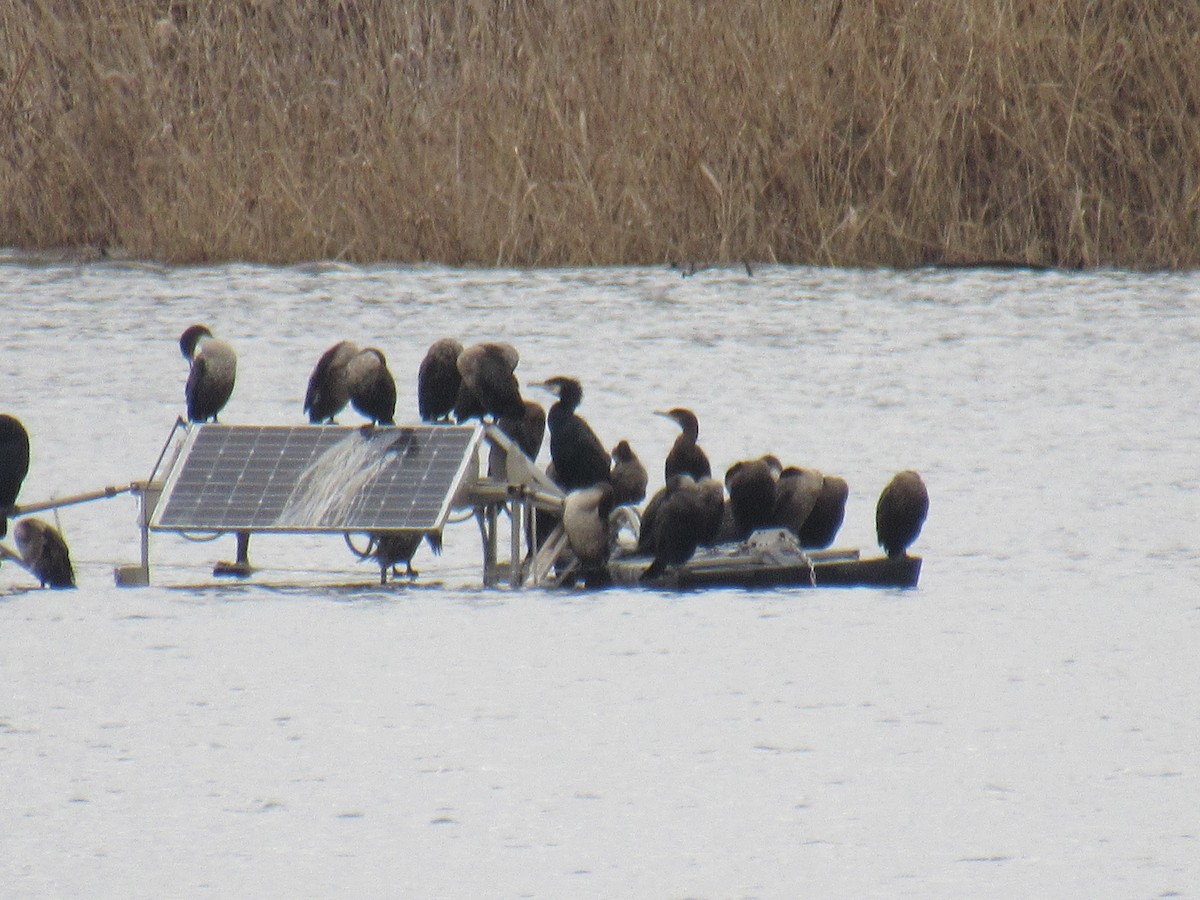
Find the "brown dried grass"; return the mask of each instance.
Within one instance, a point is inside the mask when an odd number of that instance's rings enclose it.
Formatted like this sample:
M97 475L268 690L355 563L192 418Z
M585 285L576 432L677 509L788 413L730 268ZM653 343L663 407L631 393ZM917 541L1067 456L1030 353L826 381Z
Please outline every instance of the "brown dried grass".
M1200 5L1178 2L1038 0L827 0L730 3L717 0L455 0L241 0L22 0L0 7L0 244L28 248L91 245L169 261L349 259L536 265L755 260L892 266L996 259L1063 266L1192 267L1200 261L1197 208L1200 155Z

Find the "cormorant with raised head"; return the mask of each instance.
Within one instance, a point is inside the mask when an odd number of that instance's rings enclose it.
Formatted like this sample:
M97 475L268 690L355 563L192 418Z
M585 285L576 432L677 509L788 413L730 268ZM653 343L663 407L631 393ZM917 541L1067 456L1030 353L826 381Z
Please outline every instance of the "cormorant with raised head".
M912 470L903 470L895 475L880 495L876 509L876 526L878 541L889 557L901 557L907 555L907 549L918 536L928 513L929 501L927 489L919 474Z
M550 433L550 452L556 481L565 492L586 487L609 479L610 467L610 455L586 421L575 412L584 394L579 380L564 376L555 376L539 385L559 397L548 412L547 422Z
M515 373L520 358L516 348L506 343L486 342L472 345L461 352L457 360L457 367L463 381L455 405L455 417L461 422L468 418L489 414L494 418L523 416L525 410Z
M418 378L418 399L419 413L422 421L431 422L447 420L454 409L462 381L457 362L464 349L460 341L450 338L443 338L433 343L429 348L419 367Z
M821 489L811 510L798 535L802 547L812 549L823 549L830 546L842 524L849 491L847 482L839 476L824 474Z
M725 483L736 528L735 539L743 540L755 530L772 524L776 501L777 481L782 467L777 458L769 455L753 460L743 460L732 465L726 472Z
M568 493L564 501L562 517L562 525L569 544L579 561L585 584L591 588L607 583L607 565L611 550L613 534L609 516L614 508L612 485L604 481L590 487L574 490Z
M75 578L67 545L58 530L44 521L34 518L19 519L14 528L14 538L23 563L39 580L43 587L60 588L75 588Z
M309 378L304 404L304 411L308 413L310 422L314 424L334 421L335 416L342 411L349 401L350 395L347 373L348 364L359 352L357 345L349 341L341 341L329 348L319 359Z
M188 421L195 422L218 421L217 416L229 400L235 385L237 357L231 345L225 341L214 337L210 329L201 323L189 327L182 334L179 341L181 352L191 365L185 389Z
M655 415L660 415L674 420L683 431L676 439L666 458L664 466L664 477L669 480L674 474L685 473L691 475L693 479L698 480L711 476L711 466L706 454L697 444L699 428L697 416L689 409L676 407L668 411L656 411Z
M28 472L30 461L30 445L28 435L22 423L16 417L6 414L0 414L0 537L4 537L7 533L9 511L14 507L22 485Z
M346 365L346 374L350 403L357 411L377 424L387 426L394 425L394 415L397 395L395 381L387 366L386 359L381 351L375 348L361 349Z
M648 474L644 466L632 449L628 441L623 439L611 451L612 464L610 479L613 489L613 500L614 506L626 505L639 503L645 499L648 480Z

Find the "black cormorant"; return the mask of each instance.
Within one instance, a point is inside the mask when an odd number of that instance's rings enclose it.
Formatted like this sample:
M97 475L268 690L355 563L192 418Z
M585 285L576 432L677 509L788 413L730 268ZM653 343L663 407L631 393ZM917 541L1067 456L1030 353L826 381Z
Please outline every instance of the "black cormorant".
M517 444L530 460L536 460L545 437L546 425L546 413L543 407L535 401L523 400L524 414L518 417L505 416L498 419L496 425Z
M8 512L15 504L30 465L30 445L28 435L22 423L15 417L5 414L0 414L0 537L7 535Z
M669 566L678 566L690 559L701 542L706 530L706 506L702 495L691 476L683 473L671 476L662 490L655 495L647 506L643 516L638 548L640 553L653 553L654 559L641 576L641 580L652 580L663 574Z
M739 461L728 469L725 476L725 484L736 529L735 539L743 540L755 530L772 524L776 500L776 487L781 468L778 460L772 456L765 456L759 459Z
M368 554L376 560L380 567L380 584L386 584L389 571L396 575L395 567L402 563L406 566L405 577L414 578L420 574L412 567L411 561L424 537L434 554L440 554L442 549L442 541L440 532L391 532L373 535L371 549Z
M771 524L786 528L798 538L804 525L817 501L823 485L823 475L815 469L787 466L781 473L776 485L776 502Z
M520 357L516 348L506 343L478 343L464 349L457 358L457 367L462 379L462 384L455 403L455 417L461 422L467 418L489 414L494 418L523 416L525 411L515 372Z
M605 581L604 576L611 549L613 535L609 517L614 507L612 486L607 482L600 482L590 487L574 490L568 493L564 501L562 516L562 525L571 549L579 560L581 571L588 586L596 586Z
M396 387L394 379L387 367L386 359L381 351L375 348L361 349L346 365L346 376L351 404L358 412L380 425L394 425L394 416L396 401Z
M237 356L230 344L214 337L208 326L197 324L189 327L182 334L179 342L182 355L191 363L185 391L188 420L194 422L218 421L217 417L231 396L235 384Z
M43 587L60 588L75 588L75 578L67 545L58 530L44 521L34 518L22 518L14 525L14 537L24 565L39 579Z
M621 440L611 451L612 463L610 478L613 489L613 504L617 506L639 503L645 499L648 480L648 473L627 440Z
M462 380L457 363L464 346L453 338L443 338L433 343L429 348L419 367L418 378L418 399L419 413L422 421L433 422L448 419L455 406Z
M813 549L822 549L830 546L842 524L849 491L847 482L842 477L824 474L821 489L811 510L798 535L801 547Z
M559 397L548 412L547 422L550 433L550 448L555 480L564 491L587 487L609 479L610 467L610 455L586 421L575 412L582 398L582 388L578 379L562 376L556 376L539 385Z
M333 421L335 416L342 411L349 401L349 385L347 375L347 365L359 351L357 345L349 341L341 341L325 351L318 361L309 378L304 404L304 411L308 413L310 422L314 424Z
M666 458L664 466L664 478L669 480L674 474L687 473L697 480L711 476L711 467L707 456L697 443L699 429L697 416L690 410L685 408L674 408L668 411L657 411L656 414L672 419L680 426L682 432L676 439Z
M927 489L919 474L912 470L905 470L896 474L880 495L876 509L876 526L878 541L889 557L905 556L908 548L915 540L920 532L928 512L929 500Z

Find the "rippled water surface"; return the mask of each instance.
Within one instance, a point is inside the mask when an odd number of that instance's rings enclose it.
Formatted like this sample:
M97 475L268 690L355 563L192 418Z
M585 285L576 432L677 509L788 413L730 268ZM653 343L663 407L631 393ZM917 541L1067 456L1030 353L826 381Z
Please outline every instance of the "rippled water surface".
M0 261L0 408L26 422L35 458L21 498L26 503L146 478L181 406L186 369L176 341L185 326L203 320L239 351L239 382L223 422L299 424L307 375L323 349L343 337L382 348L400 383L400 420L416 420L415 370L435 338L505 339L520 347L523 382L569 373L585 383L584 413L608 445L627 437L651 469L653 490L675 427L651 411L679 404L695 408L714 469L763 452L844 475L852 492L839 545L872 548L875 496L898 468L919 468L931 490L931 516L914 550L926 560L917 590L515 592L480 588L478 533L471 522L448 529L445 556L417 553L418 583L380 588L337 538L256 536L251 553L267 584L212 584L208 571L234 547L155 535L151 588L115 588L112 567L138 558L135 503L127 496L60 510L77 565L80 591L41 592L12 564L0 568L0 876L6 896L462 896L831 897L1194 896L1200 880L1200 567L1198 561L1200 276L1179 275L708 269L686 279L668 269L504 270L321 266L290 268L35 264L11 256Z

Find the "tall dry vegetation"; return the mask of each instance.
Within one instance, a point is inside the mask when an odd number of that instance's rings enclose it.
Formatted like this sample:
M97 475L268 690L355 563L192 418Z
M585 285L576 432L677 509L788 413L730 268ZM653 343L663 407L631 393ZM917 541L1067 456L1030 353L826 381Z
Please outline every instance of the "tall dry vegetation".
M30 247L90 244L166 260L423 260L530 265L736 260L897 265L999 259L1054 265L1193 266L1200 261L1197 208L1200 154L1200 3L1133 0L749 0L596 0L584 4L549 0L15 0L0 7L0 244Z

